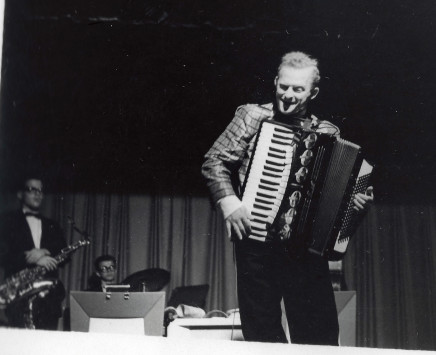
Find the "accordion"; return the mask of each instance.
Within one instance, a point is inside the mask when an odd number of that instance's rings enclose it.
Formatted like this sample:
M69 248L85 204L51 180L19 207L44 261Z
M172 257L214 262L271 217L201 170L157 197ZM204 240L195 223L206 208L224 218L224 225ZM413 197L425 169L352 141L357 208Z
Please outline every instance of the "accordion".
M242 190L242 200L251 215L251 233L248 238L261 241L276 239L289 241L289 245L301 245L313 253L322 255L331 260L339 260L345 255L348 243L358 225L360 215L353 207L354 194L365 192L373 167L362 157L361 148L357 145L340 138L306 129L298 128L269 120L261 123Z

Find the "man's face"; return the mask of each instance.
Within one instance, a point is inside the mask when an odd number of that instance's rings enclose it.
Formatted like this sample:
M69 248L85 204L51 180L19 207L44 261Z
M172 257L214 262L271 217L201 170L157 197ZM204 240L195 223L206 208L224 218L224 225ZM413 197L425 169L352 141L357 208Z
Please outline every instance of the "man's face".
M39 210L43 200L43 188L42 181L35 179L30 179L25 182L24 189L18 193L18 197L22 203L23 206L33 211L37 211Z
M306 113L309 102L315 98L318 93L319 89L318 87L313 87L313 67L301 68L295 68L287 66L284 66L280 71L278 75L275 79L276 93L276 101L279 112L285 115L293 116L297 117L302 116Z
M110 260L106 260L108 261L103 261L99 263L99 266L97 271L96 272L97 274L103 281L108 282L114 282L115 280L116 274L116 270L114 262Z

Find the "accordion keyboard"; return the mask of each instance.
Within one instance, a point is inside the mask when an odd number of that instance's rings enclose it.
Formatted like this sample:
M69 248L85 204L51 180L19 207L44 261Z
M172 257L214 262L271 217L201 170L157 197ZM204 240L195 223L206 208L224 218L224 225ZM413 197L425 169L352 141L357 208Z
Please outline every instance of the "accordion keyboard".
M296 142L300 139L292 130L282 126L266 122L264 122L259 133L255 151L253 153L251 165L249 169L242 200L252 217L251 224L252 233L248 238L262 240L267 236L268 225L272 224L280 206L287 187L292 162L294 158Z

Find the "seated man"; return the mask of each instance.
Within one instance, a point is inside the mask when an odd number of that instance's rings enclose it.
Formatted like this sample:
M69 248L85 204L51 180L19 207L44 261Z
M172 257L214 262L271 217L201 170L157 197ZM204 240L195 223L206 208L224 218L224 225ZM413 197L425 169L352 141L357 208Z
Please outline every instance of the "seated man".
M95 259L94 264L95 272L91 276L88 281L88 286L87 291L101 292L105 290L106 285L111 285L116 284L117 276L116 260L114 256L110 255L103 255Z

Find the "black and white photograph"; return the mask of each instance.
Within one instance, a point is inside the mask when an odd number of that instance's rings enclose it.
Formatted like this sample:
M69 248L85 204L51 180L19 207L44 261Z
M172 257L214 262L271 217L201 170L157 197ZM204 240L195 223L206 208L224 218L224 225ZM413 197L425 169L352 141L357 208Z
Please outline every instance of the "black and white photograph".
M1 75L0 83L0 340L3 354L89 353L116 354L120 352L246 354L364 351L373 352L436 350L436 240L436 155L434 107L436 92L436 5L433 1L276 0L270 1L78 0L0 0Z

